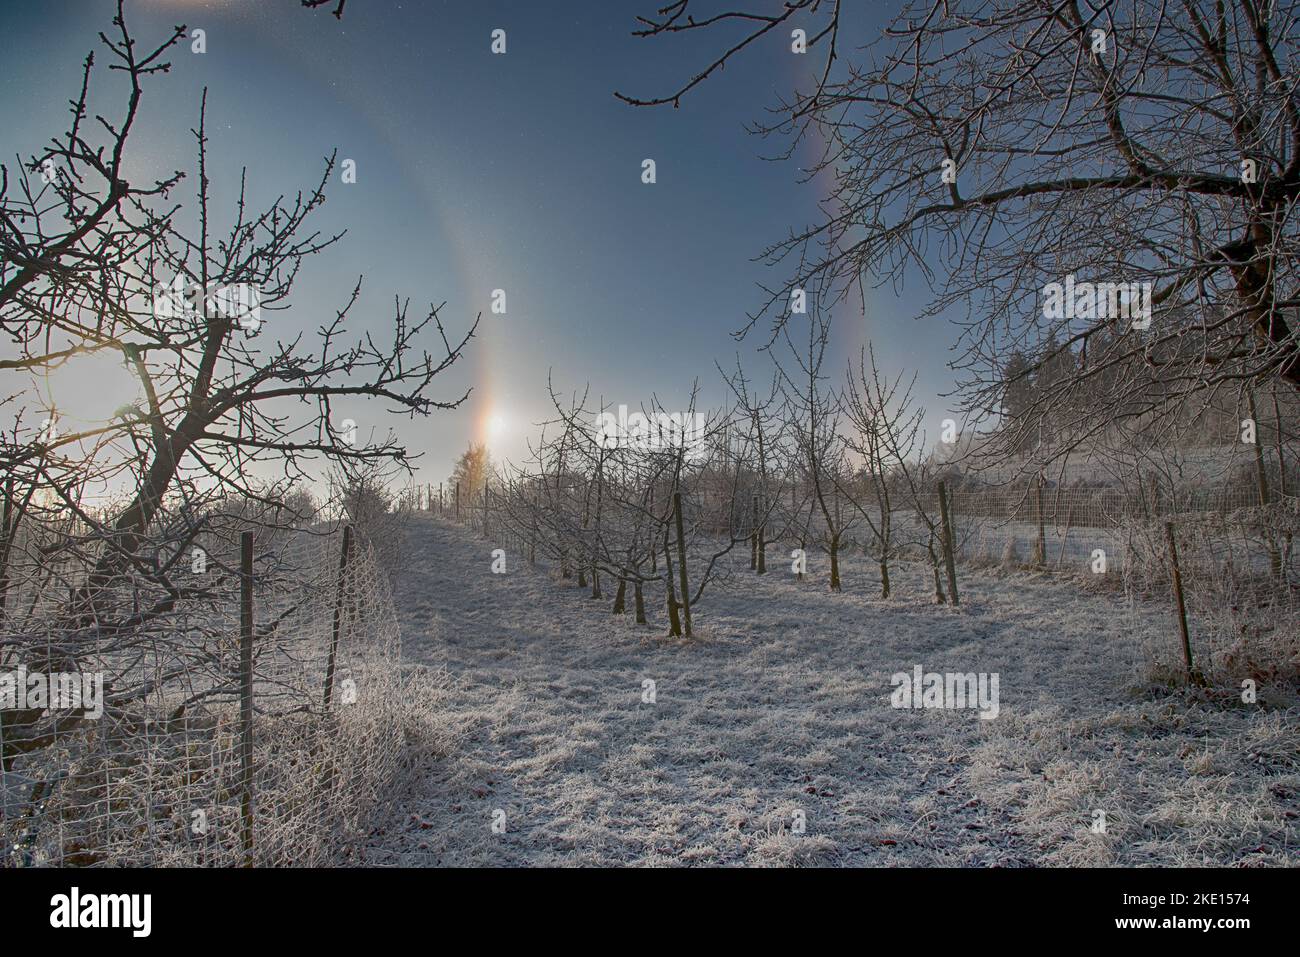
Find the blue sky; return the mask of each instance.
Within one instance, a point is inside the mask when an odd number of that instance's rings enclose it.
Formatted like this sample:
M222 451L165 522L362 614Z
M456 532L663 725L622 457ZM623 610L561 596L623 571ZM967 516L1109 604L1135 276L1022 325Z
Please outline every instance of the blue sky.
M484 313L479 339L434 396L475 388L463 410L422 419L389 418L375 405L341 410L366 428L393 429L419 460L418 482L445 479L457 454L496 416L504 428L493 440L498 454L518 458L531 422L547 414L546 380L636 407L655 393L671 403L700 378L707 407L725 398L713 360L730 367L738 350L760 380L771 368L752 342L736 343L730 334L763 299L756 282L779 283L785 274L751 261L765 244L816 218L817 185L800 183L798 162L767 162L779 147L747 134L744 127L813 64L788 52L788 38L774 37L697 90L678 108L632 109L612 94L660 95L700 70L722 36L644 40L631 36L635 15L653 12L657 0L613 0L597 3L351 1L342 22L290 0L134 0L127 19L142 43L162 37L173 23L206 30L206 54L178 46L172 73L149 84L132 156L141 174L193 168L193 136L201 91L207 86L210 165L217 207L230 210L241 167L246 167L255 206L314 183L328 152L357 161L356 184L331 183L317 226L349 234L303 270L291 313L275 316L283 328L313 328L343 302L358 274L365 274L364 296L353 316L354 328L382 332L391 326L393 295L411 298L411 311L446 300L443 318L453 332ZM9 78L0 92L0 156L27 156L64 128L67 99L76 93L80 62L112 15L108 0L55 0L42 4L6 4L0 15L0 50ZM870 293L866 310L841 310L835 327L841 356L869 337L889 370L917 370L932 432L945 413L952 328L920 329L912 319L926 291L913 283L900 301L890 289ZM61 404L89 418L119 383L111 370L86 369L58 384ZM122 102L101 57L95 106L111 117ZM491 289L506 289L508 314L489 314ZM492 29L507 30L507 55L489 52ZM642 159L657 161L657 184L641 184ZM193 174L178 196L193 205Z

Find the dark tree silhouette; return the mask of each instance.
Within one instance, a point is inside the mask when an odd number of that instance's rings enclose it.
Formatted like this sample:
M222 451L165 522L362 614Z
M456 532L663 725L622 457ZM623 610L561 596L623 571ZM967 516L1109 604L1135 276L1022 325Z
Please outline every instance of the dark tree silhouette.
M676 104L740 55L791 56L791 31L805 31L811 80L778 101L757 132L789 139L825 144L808 177L827 172L826 216L764 250L768 261L786 263L788 281L773 288L739 333L767 320L774 337L789 319L786 303L793 288L816 289L826 307L844 300L860 282L893 283L919 276L934 290L923 315L956 315L961 356L956 362L971 423L1001 415L1006 361L1018 351L1037 368L1071 367L1067 376L1047 375L1017 428L1001 430L1006 452L1013 450L1050 414L1055 455L1107 430L1118 417L1156 417L1180 398L1274 381L1300 387L1296 202L1300 194L1300 107L1296 94L1296 0L1139 0L1121 5L1070 0L914 0L903 5L877 41L865 45L856 11L835 0L794 0L768 8L701 11L698 0L676 0L642 19L642 37L735 31L689 80L664 95L621 98L638 106ZM1122 297L1108 295L1107 309L1045 316L1043 289L1072 275L1081 282L1150 284L1151 323L1136 329ZM1104 376L1110 380L1109 397L1089 385Z

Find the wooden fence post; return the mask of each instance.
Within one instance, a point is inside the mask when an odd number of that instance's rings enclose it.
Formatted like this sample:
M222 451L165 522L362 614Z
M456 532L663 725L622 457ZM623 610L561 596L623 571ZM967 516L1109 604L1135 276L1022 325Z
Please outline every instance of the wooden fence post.
M754 494L752 498L751 539L751 570L757 570L758 564L758 523L759 507L757 494Z
M327 661L327 665L323 696L323 710L328 712L331 705L336 663L336 655L340 637L343 607L346 588L346 572L349 561L352 541L352 525L344 525L342 545L339 567L337 591L332 623L332 636Z
M1264 508L1270 504L1271 498L1263 446L1262 424L1259 420L1253 388L1247 391L1249 416L1255 430L1254 459L1259 505ZM1274 578L1281 579L1283 570L1282 555L1272 535L1265 535L1265 544L1269 557L1271 570ZM1279 444L1279 474L1283 473Z
M1199 683L1199 677L1194 669L1180 568L1173 523L1166 522L1165 527L1170 555L1173 587L1177 606L1184 659L1189 682Z
M1262 424L1259 420L1253 390L1247 390L1248 412L1255 431L1255 439L1253 451L1259 506L1267 506L1270 502L1270 494L1263 448Z
M483 492L483 534L485 538L489 537L489 521L488 517L489 499L489 490L487 482L485 480Z
M1037 565L1046 566L1045 518L1044 495L1045 480L1041 472L1037 475L1036 492L1036 500L1038 529L1037 552Z
M943 545L947 575L949 584L951 599L954 606L959 605L959 601L954 554L954 539L950 509L950 502L947 492L945 482L939 480L938 487L939 500L943 530Z
M240 660L241 790L241 827L242 843L246 858L246 864L251 865L254 840L253 817L253 646L254 629L253 608L253 555L254 533L246 530L241 535L241 560L240 583L241 605Z
M458 523L460 520L460 482L457 480L455 488L455 519Z
M1284 450L1283 435L1278 396L1275 390L1272 397L1275 426L1275 446L1278 462L1279 480L1278 489L1280 497L1283 502L1289 497ZM1289 530L1283 534L1284 545L1282 551L1281 558L1282 572L1289 572L1293 547L1293 534ZM0 592L0 609L3 609L3 594Z

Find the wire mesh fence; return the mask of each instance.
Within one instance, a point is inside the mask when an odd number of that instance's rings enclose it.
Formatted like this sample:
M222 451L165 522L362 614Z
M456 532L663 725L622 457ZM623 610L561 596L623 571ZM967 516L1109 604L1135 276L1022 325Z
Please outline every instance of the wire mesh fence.
M791 547L829 551L832 525L842 532L832 547L869 556L879 566L883 546L891 563L930 565L936 601L955 601L961 593L960 578L978 566L1060 573L1115 597L1118 614L1132 617L1130 632L1152 640L1151 676L1163 681L1209 680L1222 688L1248 681L1287 685L1300 680L1300 561L1293 546L1299 500L1259 481L1171 483L1135 474L1129 484L1062 486L1040 477L997 486L932 480L922 488L891 488L889 522L853 512L878 500L851 481L826 484L821 494L833 518L829 524L812 488L795 480L774 478L768 486L756 488L739 477L729 482L701 480L682 489L684 524L697 549L707 551L750 538L736 553L757 569L758 542L784 556ZM623 580L619 542L638 532L636 523L617 511L632 498L609 478L604 486L579 476L495 486L425 499L442 518L460 523L511 554L545 560L582 581L584 567ZM1137 608L1154 603L1168 606L1167 628L1151 632L1148 615L1139 627ZM665 574L668 566L651 553L631 575ZM671 520L650 537L661 550L679 537ZM692 576L704 570L707 554L690 554ZM567 518L549 518L547 511L561 511Z
M1242 485L1184 489L1177 492L1155 486L1131 490L1117 487L1083 488L1056 488L1033 480L1019 487L957 488L949 492L957 560L1020 565L1080 572L1125 571L1129 562L1142 557L1141 549L1152 528L1162 529L1164 521L1200 521L1206 516L1235 514L1260 505L1258 488ZM1223 548L1238 555L1238 560L1257 564L1267 560L1268 549L1257 532L1252 534L1227 522L1219 528L1225 537ZM923 507L938 514L938 491L922 498Z
M1300 689L1300 566L1293 543L1300 530L1300 499L1285 497L1269 503L1219 512L1188 512L1131 527L1127 539L1130 559L1125 565L1123 579L1128 598L1169 602L1172 633L1179 633L1180 642L1163 640L1151 649L1150 678L1163 683L1177 684L1190 681L1226 689L1233 695L1253 696L1268 693L1272 699L1293 698Z
M406 720L399 633L386 579L366 542L351 542L344 562L344 530L263 528L234 537L213 535L195 540L189 567L176 574L192 586L192 597L160 611L129 576L96 595L92 609L71 607L63 594L39 595L41 581L17 579L9 597L23 613L6 616L0 651L0 744L4 759L0 812L1 865L307 865L345 862L364 831L367 814L398 765Z
M1074 571L1124 571L1128 562L1137 559L1150 528L1161 529L1165 520L1202 522L1205 517L1242 514L1260 506L1260 491L1254 484L1191 485L1175 488L1151 481L1133 486L1061 487L1032 478L1016 486L957 485L947 489L955 561ZM739 484L721 492L690 488L683 493L686 522L715 536L749 537L762 523L765 543L774 546L797 541L817 543L830 536L811 490L793 481L777 481L762 493ZM519 500L518 490L486 487L469 492L452 488L445 494L431 486L412 505L529 551L535 547L529 516L537 510L536 502ZM914 496L896 492L890 512L891 548L904 557L925 541L929 523L938 524L940 513L938 483L931 482ZM849 497L874 505L870 492L847 483L825 494L838 524L847 529L840 538L840 548L879 552L879 520L866 524L854 516ZM1221 554L1241 568L1271 566L1277 548L1259 528L1220 523ZM577 524L591 524L592 496L586 483L570 482L557 490L545 507L573 511ZM1289 501L1289 497L1273 494L1274 503ZM608 528L617 529L617 519L606 519Z

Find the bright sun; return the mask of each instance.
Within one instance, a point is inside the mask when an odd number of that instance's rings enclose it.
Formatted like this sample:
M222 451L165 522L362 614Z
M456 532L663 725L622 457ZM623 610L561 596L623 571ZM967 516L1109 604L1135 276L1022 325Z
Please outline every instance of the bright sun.
M507 424L504 415L499 413L495 413L488 418L487 425L487 435L489 440L494 442L503 437L506 431Z

